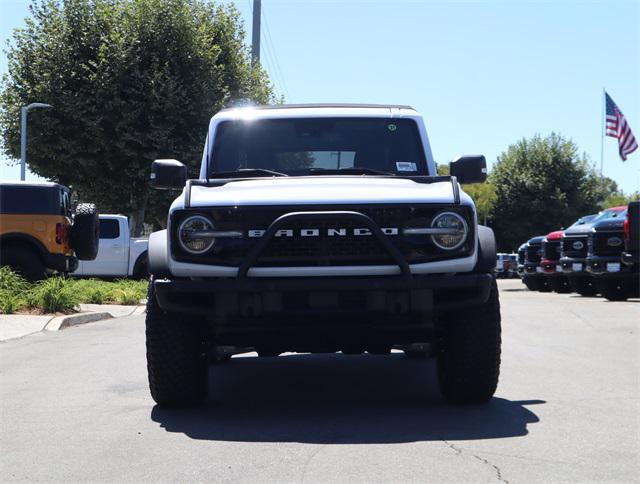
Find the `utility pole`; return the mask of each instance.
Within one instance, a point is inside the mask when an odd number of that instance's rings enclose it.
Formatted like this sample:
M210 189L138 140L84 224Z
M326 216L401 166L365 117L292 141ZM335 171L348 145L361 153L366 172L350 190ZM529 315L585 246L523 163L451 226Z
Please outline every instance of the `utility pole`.
M252 66L256 66L260 61L260 54L261 10L261 0L253 0L253 13L252 36Z

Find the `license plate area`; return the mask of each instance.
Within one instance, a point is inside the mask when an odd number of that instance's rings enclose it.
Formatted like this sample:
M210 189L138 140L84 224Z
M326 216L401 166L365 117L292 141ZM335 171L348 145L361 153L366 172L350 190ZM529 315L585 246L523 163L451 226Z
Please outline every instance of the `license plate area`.
M612 273L620 272L621 266L619 262L609 262L606 264L607 272L614 272Z

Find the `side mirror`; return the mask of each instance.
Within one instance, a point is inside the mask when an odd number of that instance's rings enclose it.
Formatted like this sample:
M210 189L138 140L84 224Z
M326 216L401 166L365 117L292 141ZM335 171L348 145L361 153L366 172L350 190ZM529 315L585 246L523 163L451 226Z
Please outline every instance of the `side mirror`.
M456 177L459 183L463 184L478 183L482 183L486 181L487 175L486 160L483 155L468 155L466 156L461 156L450 163L450 175Z
M151 187L158 189L180 189L184 187L187 179L187 169L185 165L177 160L170 159L154 160L151 167L150 182Z

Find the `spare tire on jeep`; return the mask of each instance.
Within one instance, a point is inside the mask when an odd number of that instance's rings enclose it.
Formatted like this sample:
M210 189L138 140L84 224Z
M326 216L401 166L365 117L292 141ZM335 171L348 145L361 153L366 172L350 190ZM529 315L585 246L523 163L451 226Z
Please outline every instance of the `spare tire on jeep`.
M97 209L95 204L87 203L82 203L77 205L73 219L73 224L71 234L71 245L75 252L77 258L81 260L94 260L97 256L99 245L99 219Z

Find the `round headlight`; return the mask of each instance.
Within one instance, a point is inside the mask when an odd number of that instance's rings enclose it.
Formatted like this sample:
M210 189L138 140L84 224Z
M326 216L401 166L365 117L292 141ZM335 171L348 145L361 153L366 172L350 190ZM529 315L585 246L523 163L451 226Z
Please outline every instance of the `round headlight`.
M184 250L192 254L203 254L212 248L216 239L210 236L206 236L201 232L212 231L214 228L213 223L206 217L199 215L195 215L186 218L179 226L178 231L178 239L181 246Z
M431 239L434 244L441 249L446 250L453 250L459 248L466 240L468 229L467 223L462 216L452 212L444 212L437 215L432 222L431 227L435 229L442 229L442 233L438 233L431 235Z

